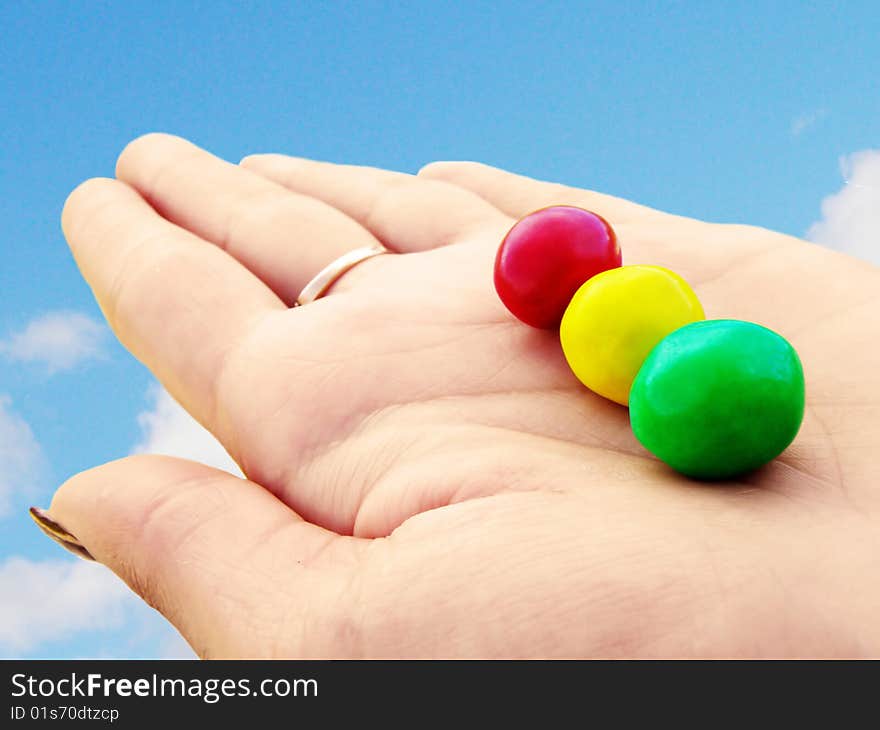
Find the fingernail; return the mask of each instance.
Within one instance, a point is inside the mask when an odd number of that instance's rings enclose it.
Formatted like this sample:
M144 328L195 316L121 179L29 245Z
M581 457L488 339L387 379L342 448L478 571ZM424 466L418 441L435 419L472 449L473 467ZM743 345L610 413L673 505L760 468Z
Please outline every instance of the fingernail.
M39 528L49 537L70 552L86 560L94 561L94 558L75 536L68 531L56 521L50 517L46 511L37 507L31 507L29 510L30 515Z

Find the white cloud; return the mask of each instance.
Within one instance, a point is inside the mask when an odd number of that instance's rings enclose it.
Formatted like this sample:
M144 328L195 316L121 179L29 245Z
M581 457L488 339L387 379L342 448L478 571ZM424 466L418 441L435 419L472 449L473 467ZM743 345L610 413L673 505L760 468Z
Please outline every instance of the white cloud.
M19 494L32 495L43 480L46 464L43 452L27 423L12 410L10 397L0 394L0 516L7 514L10 509L13 496Z
M150 608L110 571L100 564L78 560L72 561L63 559L36 561L20 556L11 556L0 565L0 657L24 657L38 648L57 644L65 654L64 643L76 638L80 632L105 633L105 637L94 639L95 652L86 652L86 656L111 657L154 656L160 658L177 658L194 657L192 651L174 628L159 614Z
M128 589L123 582L101 565L81 561L53 560L37 561L14 555L0 564L0 656L18 657L30 655L39 647L57 645L65 655L69 653L67 642L75 641L85 632L104 634L94 638L88 656L113 657L153 656L163 658L192 658L193 652L173 626ZM202 427L161 387L154 385L149 391L150 408L138 416L143 436L132 453L160 453L191 459L240 475L238 468L216 439ZM10 398L0 395L0 510L9 506L9 497L19 481L24 481L45 458L28 425L10 409Z
M841 164L847 184L839 191L825 198L821 204L822 220L812 225L806 234L810 240L875 263L880 264L880 149L860 151L842 159Z
M0 565L0 655L24 656L40 645L76 640L81 632L112 632L103 637L96 637L89 656L120 657L155 656L161 658L193 658L193 652L174 627L127 588L125 584L103 566L82 561L71 562L62 560L37 562L21 557L11 557ZM238 468L216 439L202 427L160 386L154 384L149 391L150 408L138 416L143 436L131 453L159 453L191 459L238 474ZM19 431L29 434L25 424L12 420ZM0 439L4 436L2 414L0 410ZM0 455L4 443L0 440Z
M70 311L56 311L43 314L30 321L23 329L0 342L0 352L12 360L45 364L50 373L68 370L87 360L103 357L103 344L107 331L105 327L82 313Z
M152 453L170 455L192 460L227 471L240 476L241 472L233 460L214 437L187 413L170 395L164 388L155 385L150 388L149 397L152 402L151 408L137 417L142 430L142 439L135 447L132 453Z
M129 657L192 658L193 652L172 625L128 589L123 582L101 565L79 561L56 560L36 561L20 556L13 556L0 563L0 656L26 656L37 648L55 643L65 655L70 652L65 642L77 640L84 632L103 632L104 636L96 636L87 655L105 657ZM154 385L149 392L150 408L138 416L143 436L132 453L160 453L191 459L240 475L238 468L216 439L202 427L161 387ZM34 464L43 460L42 453L27 424L10 410L8 398L0 396L0 508L8 505L9 494L15 483L28 475Z
M0 593L3 597L0 607L0 652L8 656L20 655L41 644L69 638L72 633L83 630L104 630L117 627L123 622L123 603L130 593L127 587L108 570L99 564L82 561L71 562L66 560L33 561L23 557L11 556L0 565Z
M791 125L790 132L793 137L798 137L827 117L829 113L827 109L820 108L801 115L794 119Z

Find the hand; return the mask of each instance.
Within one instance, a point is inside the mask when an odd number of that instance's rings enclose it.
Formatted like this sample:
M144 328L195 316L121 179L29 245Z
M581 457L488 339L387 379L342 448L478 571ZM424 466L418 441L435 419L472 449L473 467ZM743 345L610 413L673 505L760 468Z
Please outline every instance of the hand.
M91 179L71 193L62 225L80 267L119 339L228 450L248 477L246 481L195 463L152 455L124 459L75 476L55 494L50 514L173 623L201 656L844 656L880 654L880 470L875 459L880 436L880 271L864 263L777 233L745 226L710 224L666 214L601 194L544 183L473 163L434 163L414 175L265 154L230 165L178 138L153 134L130 143L119 159L116 179ZM685 480L648 455L632 437L626 410L591 393L569 373L555 333L534 330L510 318L492 290L494 252L515 218L542 206L564 203L587 207L608 219L618 232L626 263L660 264L691 282L710 317L755 320L785 335L800 352L807 378L807 411L800 435L779 459L736 483L710 484ZM368 259L343 276L326 297L297 309L288 308L304 284L330 260L378 239L395 253Z

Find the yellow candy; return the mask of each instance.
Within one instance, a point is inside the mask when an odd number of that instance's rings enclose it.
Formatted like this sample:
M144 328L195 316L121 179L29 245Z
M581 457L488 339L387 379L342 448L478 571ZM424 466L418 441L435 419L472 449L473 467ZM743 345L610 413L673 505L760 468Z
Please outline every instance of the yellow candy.
M607 270L591 278L578 289L568 306L561 322L560 335L563 350L570 367L581 382L595 392L623 405L627 405L633 380L650 352L665 336L685 325L705 318L703 308L689 285L680 276L669 270L658 266L634 265Z

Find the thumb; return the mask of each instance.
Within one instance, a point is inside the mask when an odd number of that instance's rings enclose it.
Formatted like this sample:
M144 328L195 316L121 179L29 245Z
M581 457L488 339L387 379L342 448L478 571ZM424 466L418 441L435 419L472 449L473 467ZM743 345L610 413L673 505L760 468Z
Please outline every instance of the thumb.
M81 544L84 551L110 568L149 604L164 614L200 656L262 656L280 651L290 655L327 654L320 639L337 635L330 625L325 632L314 630L339 618L349 604L345 596L365 541L339 535L305 521L257 484L197 463L161 456L134 456L86 471L70 479L55 494L48 514L35 510L35 519L47 533L68 534L61 542ZM282 643L272 631L284 630L296 643ZM310 631L297 630L308 624Z

